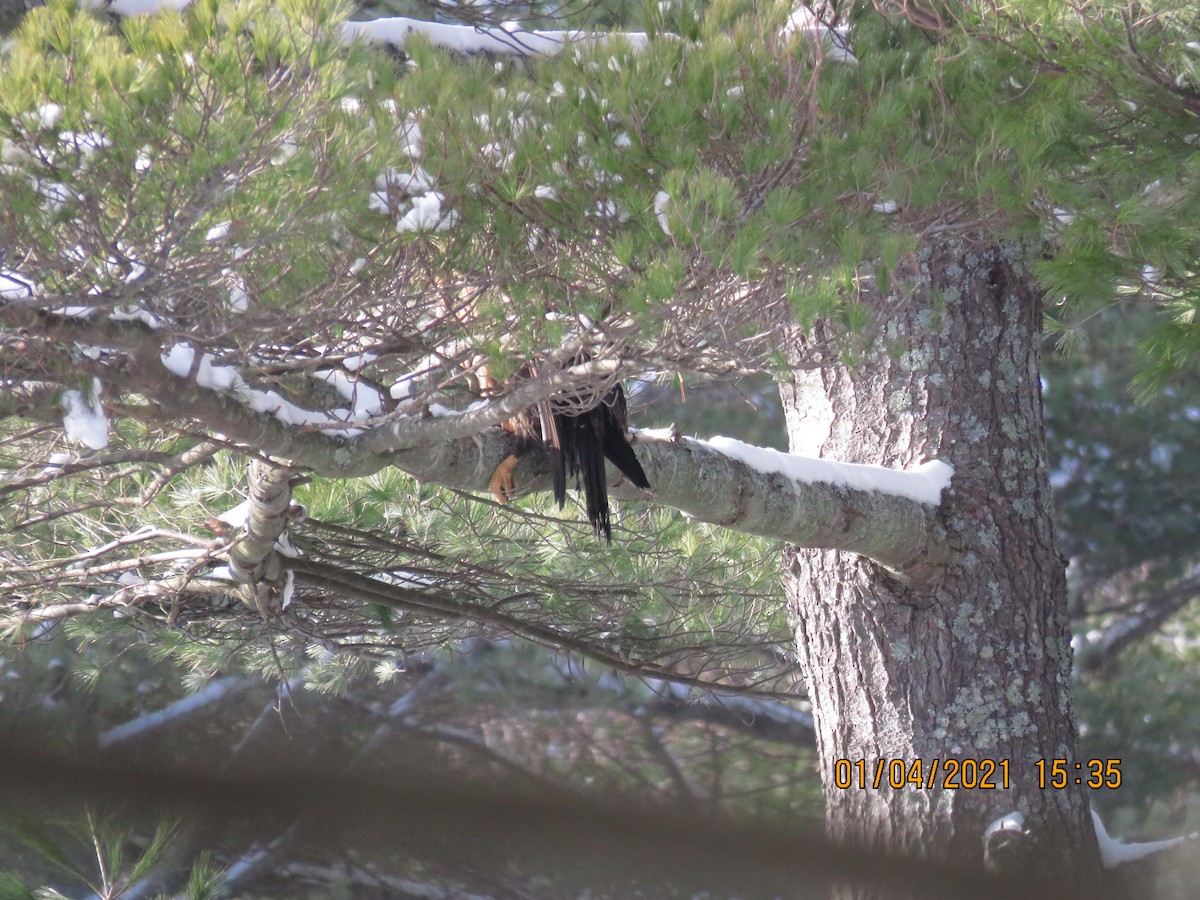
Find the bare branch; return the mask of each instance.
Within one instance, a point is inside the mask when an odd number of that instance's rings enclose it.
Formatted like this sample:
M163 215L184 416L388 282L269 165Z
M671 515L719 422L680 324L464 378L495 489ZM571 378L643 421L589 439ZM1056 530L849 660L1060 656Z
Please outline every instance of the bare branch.
M249 487L243 537L234 544L230 551L230 567L245 602L259 611L265 619L288 603L291 586L291 575L285 569L279 547L291 518L292 510L290 480L294 473L286 467L277 467L252 459L249 469Z
M226 677L213 680L201 690L189 695L174 703L118 725L101 733L98 738L98 746L102 751L119 743L146 736L176 725L181 721L205 710L209 707L237 696L255 685L255 681L241 677Z

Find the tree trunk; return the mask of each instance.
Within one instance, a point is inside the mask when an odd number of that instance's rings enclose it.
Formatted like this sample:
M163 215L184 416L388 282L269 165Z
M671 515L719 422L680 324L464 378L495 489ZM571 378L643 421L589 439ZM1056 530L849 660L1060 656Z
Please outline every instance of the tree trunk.
M863 358L845 366L803 371L804 340L791 349L796 375L782 389L792 451L853 462L905 467L936 458L955 466L955 476L943 499L946 540L959 551L942 578L927 586L904 585L878 564L844 552L788 549L785 560L785 585L796 621L798 647L814 706L830 836L874 850L977 866L984 860L982 836L990 821L1015 810L1023 814L1026 828L1011 863L988 866L1025 873L1096 872L1098 857L1084 788L1074 786L1077 756L1070 677L1071 656L1063 562L1056 551L1040 396L1041 294L1021 263L1020 247L955 236L918 252L913 295L889 320ZM1062 791L1039 785L1038 761L1066 760L1072 784ZM968 784L988 773L996 789L943 789L947 760L969 761L957 771ZM928 779L937 761L936 785L891 790L892 760L903 761L905 773ZM874 787L878 761L884 762L879 788Z

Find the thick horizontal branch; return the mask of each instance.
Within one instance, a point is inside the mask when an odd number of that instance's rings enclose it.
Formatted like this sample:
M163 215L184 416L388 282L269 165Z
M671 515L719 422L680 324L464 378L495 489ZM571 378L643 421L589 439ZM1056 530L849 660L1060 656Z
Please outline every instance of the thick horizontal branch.
M753 464L770 452L728 440L718 445L658 432L638 432L634 448L653 488L652 495L635 488L614 472L610 483L614 497L653 501L679 510L692 518L810 548L834 549L863 554L913 582L933 579L951 556L939 532L935 493L922 501L900 490L856 488L838 473L801 480L788 474L797 465L838 468L827 463L775 454L784 464L779 472ZM495 468L517 448L513 436L491 425L493 415L484 415L473 429L458 421L449 440L439 428L430 429L422 443L391 452L384 450L397 439L394 423L366 429L351 438L311 426L289 425L276 416L254 409L235 391L200 385L197 370L181 376L167 366L155 336L137 326L108 326L115 344L123 345L129 355L120 363L95 362L91 372L118 390L137 391L158 405L165 420L188 419L213 435L220 434L255 451L331 477L364 476L394 465L419 479L462 490L484 491ZM545 461L533 458L527 466L526 489L539 489L549 481L537 479ZM59 322L54 326L68 332L88 324ZM546 386L529 387L532 396L542 396Z
M654 490L649 496L613 472L612 493L617 498L649 500L677 509L694 519L776 539L803 547L841 550L863 554L912 581L931 580L951 556L939 533L935 506L879 490L860 490L833 483L802 483L781 473L766 473L702 441L675 436L657 437L641 432L634 448ZM347 441L314 432L302 433L241 406L233 399L166 374L166 379L186 383L170 386L159 372L142 386L176 414L202 420L218 431L269 454L313 468L321 474L340 477L369 474L389 463L422 480L468 491L485 491L492 472L516 447L514 438L499 428L488 428L472 436L408 449L391 454L360 452L352 445L362 438Z
M693 519L780 540L800 547L841 550L865 555L913 581L931 580L950 559L950 551L941 537L936 506L880 490L863 490L826 482L803 483L778 472L765 472L702 441L681 437L652 437L641 431L637 436L634 447L651 483L655 501L681 511ZM614 497L635 498L643 493L624 481L613 486Z

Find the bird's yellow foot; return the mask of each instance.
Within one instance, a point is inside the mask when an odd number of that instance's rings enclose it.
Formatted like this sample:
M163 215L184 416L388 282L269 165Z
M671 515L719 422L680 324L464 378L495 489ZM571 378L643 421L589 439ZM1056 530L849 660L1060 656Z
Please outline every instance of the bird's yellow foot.
M515 495L517 487L514 471L522 458L515 454L510 454L495 469L489 481L489 488L498 503L504 504Z

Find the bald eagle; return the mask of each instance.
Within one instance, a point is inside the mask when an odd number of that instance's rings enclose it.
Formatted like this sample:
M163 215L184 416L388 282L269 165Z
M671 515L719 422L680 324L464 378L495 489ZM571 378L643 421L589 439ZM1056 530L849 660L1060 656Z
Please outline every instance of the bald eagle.
M650 484L627 438L628 423L625 395L620 385L616 385L594 406L582 409L568 401L545 401L505 422L503 427L518 438L517 449L494 470L488 486L499 503L506 503L516 491L514 471L523 456L540 447L548 454L553 480L553 493L560 510L565 505L568 479L575 478L577 488L583 491L587 517L598 539L602 535L611 544L611 519L607 492L606 459L638 488L649 489ZM525 374L534 374L530 367Z

